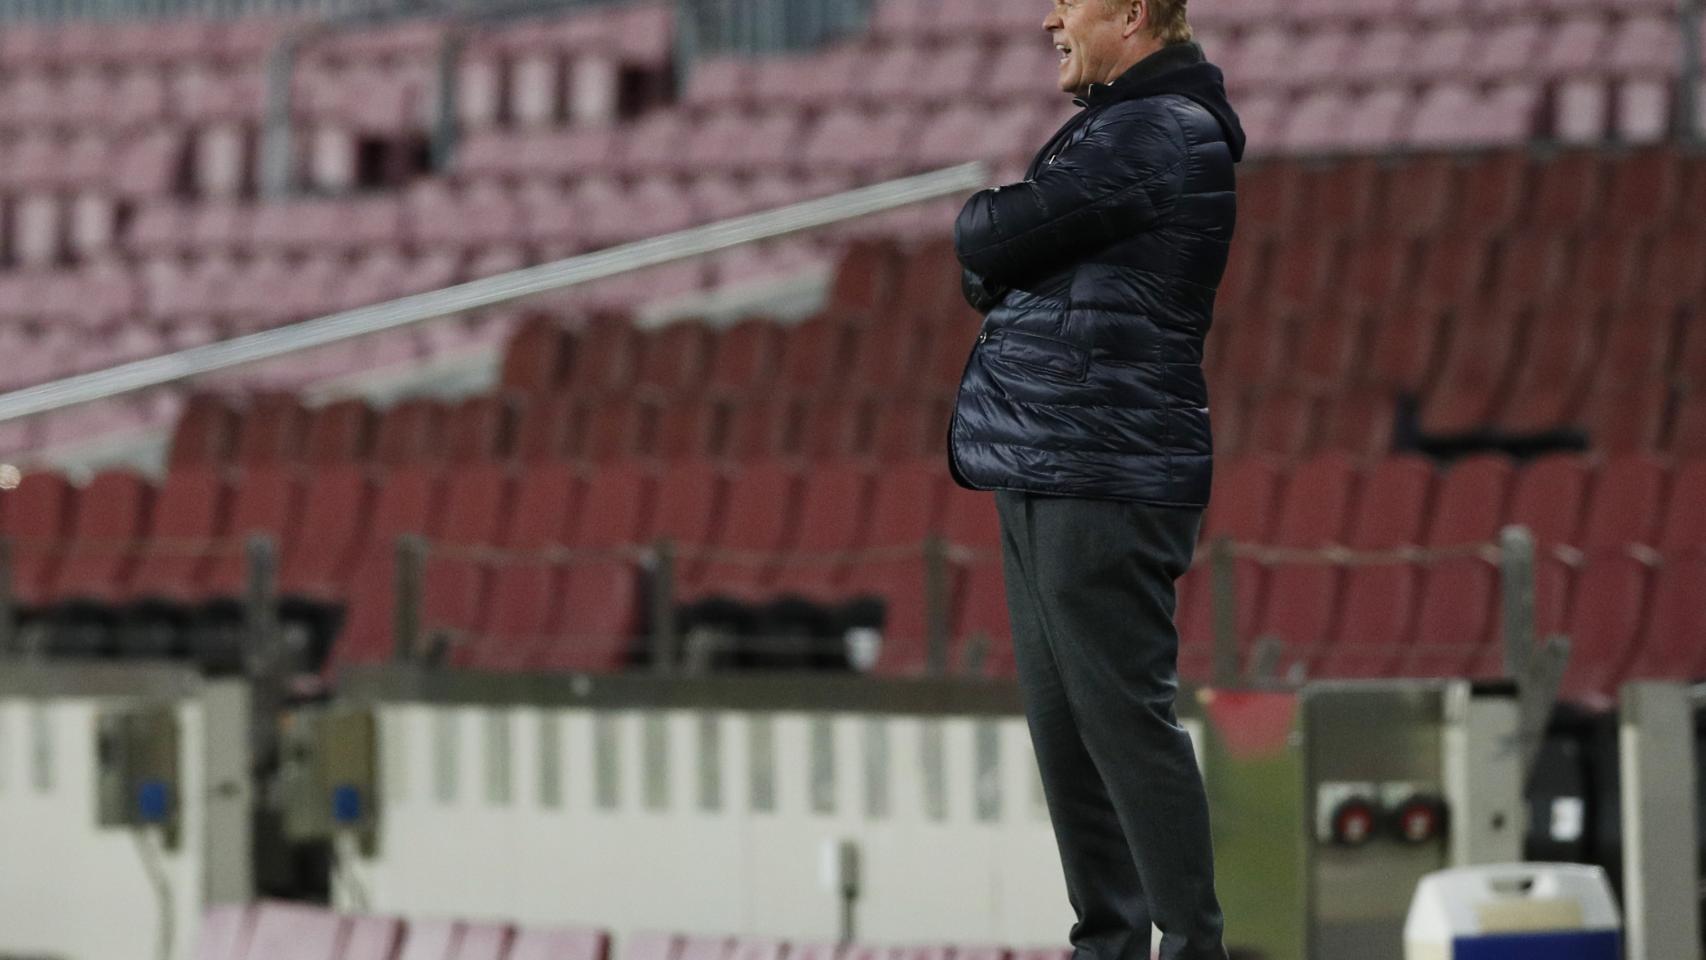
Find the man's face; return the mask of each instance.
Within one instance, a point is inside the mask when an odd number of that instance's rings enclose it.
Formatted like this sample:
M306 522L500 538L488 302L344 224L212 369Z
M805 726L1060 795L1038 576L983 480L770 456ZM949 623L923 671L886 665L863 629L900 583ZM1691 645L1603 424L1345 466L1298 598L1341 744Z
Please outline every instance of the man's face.
M1091 83L1107 83L1117 78L1120 67L1127 57L1126 40L1130 33L1133 4L1119 3L1111 10L1106 0L1054 0L1052 9L1044 23L1061 55L1059 70L1060 88L1067 93L1084 94Z

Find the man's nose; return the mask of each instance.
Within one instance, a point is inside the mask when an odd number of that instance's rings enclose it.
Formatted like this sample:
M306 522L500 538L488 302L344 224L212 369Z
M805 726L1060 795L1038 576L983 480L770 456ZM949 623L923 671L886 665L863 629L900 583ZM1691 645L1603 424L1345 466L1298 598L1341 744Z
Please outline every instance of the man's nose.
M1045 31L1051 33L1064 25L1057 9L1051 9L1043 22L1042 26Z

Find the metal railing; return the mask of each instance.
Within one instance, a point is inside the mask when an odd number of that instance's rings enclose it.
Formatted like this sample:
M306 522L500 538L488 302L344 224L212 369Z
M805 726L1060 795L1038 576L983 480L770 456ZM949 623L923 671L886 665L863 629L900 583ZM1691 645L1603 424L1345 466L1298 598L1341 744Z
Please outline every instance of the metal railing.
M566 259L275 329L46 383L0 395L0 423L169 384L468 311L495 306L629 272L698 257L750 243L777 238L976 189L985 185L988 175L984 164L972 163L874 185Z

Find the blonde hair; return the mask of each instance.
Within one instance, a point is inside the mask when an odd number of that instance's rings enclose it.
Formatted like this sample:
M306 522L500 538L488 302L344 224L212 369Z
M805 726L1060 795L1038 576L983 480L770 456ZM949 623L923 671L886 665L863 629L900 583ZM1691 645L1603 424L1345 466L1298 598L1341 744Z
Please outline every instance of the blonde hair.
M1187 0L1148 0L1153 33L1163 44L1170 45L1189 42L1195 37L1187 15ZM1110 11L1118 8L1131 0L1105 0Z

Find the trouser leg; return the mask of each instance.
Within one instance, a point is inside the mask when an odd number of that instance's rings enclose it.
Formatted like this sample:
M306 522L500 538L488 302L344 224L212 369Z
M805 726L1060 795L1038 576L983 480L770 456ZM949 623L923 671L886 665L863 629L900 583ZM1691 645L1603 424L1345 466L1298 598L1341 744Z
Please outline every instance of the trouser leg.
M1222 959L1222 915L1214 891L1207 801L1191 741L1176 719L1177 653L1175 581L1190 565L1201 513L1110 501L1003 494L1002 519L1014 534L1027 609L1015 613L1015 646L1045 647L1051 667L1037 680L1023 680L1028 665L1042 663L1040 654L1020 662L1021 684L1048 696L1050 723L1067 717L1096 777L1090 788L1074 782L1055 786L1063 802L1050 808L1069 874L1068 847L1084 875L1068 886L1107 888L1104 900L1116 903L1131 895L1132 883L1123 870L1095 871L1096 860L1087 850L1105 841L1110 812L1116 822L1148 916L1162 931L1163 960ZM1124 955L1089 949L1100 960ZM1142 916L1127 908L1121 914L1136 922Z

